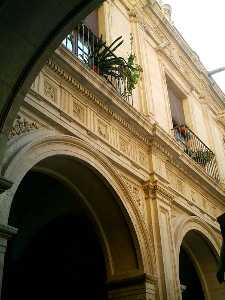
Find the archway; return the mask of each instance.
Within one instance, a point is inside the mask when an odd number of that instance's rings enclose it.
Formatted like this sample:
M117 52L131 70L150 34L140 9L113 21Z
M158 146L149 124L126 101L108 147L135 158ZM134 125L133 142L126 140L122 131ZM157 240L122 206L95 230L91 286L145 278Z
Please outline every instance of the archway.
M106 299L106 270L102 246L96 231L94 221L88 213L83 204L78 193L73 191L56 179L48 175L42 173L30 171L26 175L20 185L15 196L11 210L9 224L18 228L18 234L10 243L8 248L5 269L5 273L3 289L3 298L8 300L17 298L26 299L72 299Z
M46 241L41 238L48 233L56 230L58 222L65 227L69 219L76 223L79 217L87 228L93 228L91 239L94 240L94 248L101 250L94 251L100 266L102 264L100 275L95 274L95 278L102 277L101 289L102 294L104 290L103 278L107 277L107 281L111 281L126 278L140 276L143 272L143 266L140 254L139 245L133 225L129 217L127 212L117 194L106 178L105 178L94 168L85 161L80 159L69 156L67 150L67 155L65 154L48 156L40 161L28 172L20 183L14 196L9 217L9 224L19 228L19 232L16 239L17 240L25 235L25 240L29 241L29 245L24 245L21 249L32 249L33 245L37 245L37 241ZM41 176L50 177L67 187L73 197L65 192L63 193L69 197L60 196L60 191L54 192L46 189L53 184L46 184L50 179L40 181ZM31 197L25 195L19 196L22 190L26 190L25 183L28 188L27 195L35 195ZM19 220L27 220L26 213L29 213L28 222L22 225ZM47 200L49 194L49 199L59 199L50 203ZM43 197L44 203L40 201L39 192ZM74 199L65 202L63 198ZM7 279L5 279L5 291L7 288ZM39 180L34 180L34 176L39 176ZM17 248L15 240L12 245ZM85 248L92 249L91 244ZM33 178L33 184L28 182ZM81 299L87 299L82 295ZM31 227L32 231L26 229ZM101 254L104 253L104 260ZM8 268L8 262L5 267ZM33 186L32 190L28 189ZM95 299L102 299L98 297Z
M182 299L196 299L200 300L209 299L216 299L220 300L224 299L225 294L224 290L218 283L216 278L216 274L218 265L218 256L215 249L207 238L200 232L196 230L191 230L186 233L183 239L180 249L179 258L179 275L182 293Z

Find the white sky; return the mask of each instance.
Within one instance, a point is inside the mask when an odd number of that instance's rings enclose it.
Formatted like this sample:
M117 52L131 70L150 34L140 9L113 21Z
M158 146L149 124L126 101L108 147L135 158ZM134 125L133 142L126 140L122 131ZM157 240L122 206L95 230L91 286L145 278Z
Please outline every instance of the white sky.
M176 28L178 29L186 41L199 56L201 61L208 71L225 66L225 0L164 0L163 2L171 5L172 9L172 19ZM225 71L212 76L225 94Z

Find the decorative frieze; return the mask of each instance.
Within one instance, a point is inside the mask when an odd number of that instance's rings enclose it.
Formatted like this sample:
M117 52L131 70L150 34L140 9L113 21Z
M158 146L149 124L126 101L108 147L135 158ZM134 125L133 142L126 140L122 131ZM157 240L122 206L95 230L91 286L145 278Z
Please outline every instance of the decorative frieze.
M119 135L119 150L126 156L130 157L131 155L131 145L129 140L125 137L121 135Z
M98 118L97 121L97 132L100 137L108 141L109 141L109 128L108 124L101 119Z
M74 118L79 120L81 123L85 123L85 107L81 104L74 100L73 99L72 106L72 114Z
M147 166L147 157L145 153L141 150L138 150L138 160L140 164L141 165L146 168Z
M44 81L44 96L50 100L52 102L56 103L56 90L55 86L53 86L46 78Z
M86 100L91 100L93 104L94 103L104 112L118 122L118 123L141 141L148 145L149 143L150 145L150 139L148 136L147 132L133 122L126 121L123 117L114 110L112 110L112 106L107 104L103 101L98 98L89 90L83 86L73 77L65 71L52 60L49 59L46 64L59 76L65 80L65 82L69 82L73 88L74 88L80 93L88 99ZM136 111L135 110L135 114L138 114L139 121L142 118L145 123L145 125L149 126L149 132L150 130L150 124L148 119L144 120L144 117Z

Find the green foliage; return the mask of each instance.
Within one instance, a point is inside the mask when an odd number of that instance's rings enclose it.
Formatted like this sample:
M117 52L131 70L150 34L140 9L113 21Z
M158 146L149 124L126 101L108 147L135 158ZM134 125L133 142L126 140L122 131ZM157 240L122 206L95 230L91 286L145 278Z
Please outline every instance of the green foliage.
M214 155L211 151L207 150L200 150L194 151L190 149L186 149L186 151L185 152L194 160L198 163L204 166L208 163L213 159Z
M113 53L123 44L122 36L119 37L112 42L110 46L106 46L106 42L104 42L101 36L95 46L94 50L89 59L93 61L95 65L98 69L100 74L104 76L111 76L117 79L122 79L126 84L126 88L124 91L124 96L128 96L132 95L132 92L135 88L140 78L142 70L141 66L135 63L135 54L130 54L127 61L123 57L118 57Z
M124 79L127 83L127 90L126 92L128 96L132 95L132 92L135 88L140 78L140 77L142 70L141 66L136 64L135 61L135 56L134 54L130 54L128 58L127 63L122 66L119 70L120 77Z
M119 37L112 42L110 46L106 46L106 42L103 41L102 36L101 36L95 45L93 53L90 56L90 60L92 60L97 68L98 68L101 75L106 76L110 75L116 78L120 77L119 76L118 71L119 68L125 64L125 60L121 57L116 57L114 53L115 50L123 43L122 36Z

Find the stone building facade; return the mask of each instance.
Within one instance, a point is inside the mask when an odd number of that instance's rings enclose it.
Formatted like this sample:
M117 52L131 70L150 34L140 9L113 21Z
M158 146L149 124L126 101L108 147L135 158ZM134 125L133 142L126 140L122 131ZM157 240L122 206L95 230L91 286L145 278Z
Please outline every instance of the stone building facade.
M36 287L27 274L33 274L27 265L36 260L39 254L42 260L47 254L40 251L32 256L26 253L36 253L30 245L38 237L43 248L50 249L47 239L41 238L45 229L53 236L54 227L57 232L54 242L55 248L71 239L84 244L84 248L91 251L92 244L82 240L78 232L89 238L89 233L84 224L91 224L94 232L90 236L94 236L101 246L101 250L93 250L93 258L102 251L103 262L96 258L105 275L100 283L93 284L96 275L85 258L81 268L85 268L86 277L81 277L85 283L82 287L83 296L76 299L88 299L92 293L84 288L94 289L99 285L105 292L96 292L96 299L170 299L224 299L225 291L216 279L221 238L217 217L225 211L225 152L224 146L225 128L225 108L224 95L212 80L197 56L190 48L171 22L170 8L155 1L133 0L107 0L96 12L98 34L109 44L121 35L125 41L117 50L116 55L126 57L130 50L130 36L133 36L133 48L137 62L143 69L139 83L132 96L126 99L103 77L87 66L82 59L76 56L63 44L58 48L34 81L15 122L8 134L8 148L1 167L2 174L13 182L12 188L0 195L1 243L1 274L3 278L2 298L11 299L14 291L29 298L29 285ZM62 232L56 225L48 229L49 224L62 217ZM75 284L71 283L74 299L80 292ZM51 293L54 286L58 282L55 278L48 286ZM67 215L72 215L75 223L65 221ZM81 260L81 254L74 250L73 254ZM44 291L43 282L40 286L40 294ZM68 289L67 282L63 282L62 287ZM34 263L32 270L39 270L38 267ZM45 273L45 263L41 269ZM68 239L63 239L70 232ZM18 260L22 266L17 266Z

